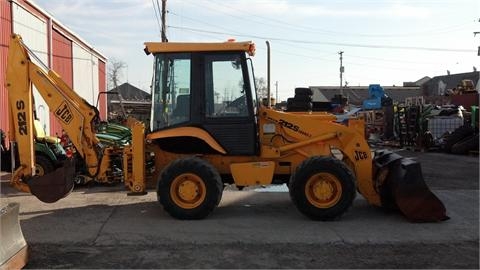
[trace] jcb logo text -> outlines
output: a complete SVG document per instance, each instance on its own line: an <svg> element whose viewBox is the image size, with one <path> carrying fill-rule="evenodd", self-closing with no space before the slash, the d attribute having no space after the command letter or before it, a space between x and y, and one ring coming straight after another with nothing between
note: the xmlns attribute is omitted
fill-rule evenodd
<svg viewBox="0 0 480 270"><path fill-rule="evenodd" d="M356 161L363 160L367 159L368 157L366 152L360 151L355 151L355 156L354 156Z"/></svg>
<svg viewBox="0 0 480 270"><path fill-rule="evenodd" d="M68 107L67 103L63 102L56 110L55 113L62 121L68 124L70 123L73 118L73 115L69 107Z"/></svg>

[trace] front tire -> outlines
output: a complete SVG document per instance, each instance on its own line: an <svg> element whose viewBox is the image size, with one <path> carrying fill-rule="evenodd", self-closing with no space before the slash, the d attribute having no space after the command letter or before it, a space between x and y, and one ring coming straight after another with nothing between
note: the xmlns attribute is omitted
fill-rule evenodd
<svg viewBox="0 0 480 270"><path fill-rule="evenodd" d="M165 211L173 217L180 219L203 219L211 213L220 202L223 190L223 184L220 176L216 169L206 161L196 157L180 158L172 162L162 173L157 185L157 196L158 200L162 205Z"/></svg>
<svg viewBox="0 0 480 270"><path fill-rule="evenodd" d="M318 220L327 221L336 219L346 212L352 204L356 194L355 178L349 168L339 160L332 157L311 157L302 162L297 168L294 174L292 174L289 184L289 191L291 199L299 211L306 216L313 220Z"/></svg>

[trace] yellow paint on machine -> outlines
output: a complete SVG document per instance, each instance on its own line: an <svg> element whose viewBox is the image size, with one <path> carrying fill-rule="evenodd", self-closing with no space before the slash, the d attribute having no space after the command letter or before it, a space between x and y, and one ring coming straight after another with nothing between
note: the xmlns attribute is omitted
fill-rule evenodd
<svg viewBox="0 0 480 270"><path fill-rule="evenodd" d="M236 186L265 185L270 184L273 178L273 174L275 169L275 163L272 161L264 161L260 162L234 163L230 164L230 169L234 179Z"/></svg>
<svg viewBox="0 0 480 270"><path fill-rule="evenodd" d="M246 41L244 42L228 42L206 43L196 43L174 42L145 42L145 52L150 53L156 53L179 52L195 52L218 51L244 51L253 56L255 52L255 45L250 41Z"/></svg>

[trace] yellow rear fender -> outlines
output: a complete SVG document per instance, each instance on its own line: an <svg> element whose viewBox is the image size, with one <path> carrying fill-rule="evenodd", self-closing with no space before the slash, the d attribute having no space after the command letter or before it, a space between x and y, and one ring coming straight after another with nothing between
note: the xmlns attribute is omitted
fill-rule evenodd
<svg viewBox="0 0 480 270"><path fill-rule="evenodd" d="M197 138L203 141L207 144L213 149L222 154L226 154L227 153L223 147L207 132L205 130L195 127L178 127L180 128L175 128L164 130L159 131L148 134L146 137L147 140L152 140L165 138L180 137L190 137Z"/></svg>

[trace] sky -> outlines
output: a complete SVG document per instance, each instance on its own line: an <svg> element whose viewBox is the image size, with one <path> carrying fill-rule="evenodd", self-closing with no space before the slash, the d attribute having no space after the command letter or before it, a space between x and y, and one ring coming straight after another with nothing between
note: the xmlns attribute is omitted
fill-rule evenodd
<svg viewBox="0 0 480 270"><path fill-rule="evenodd" d="M257 52L254 58L255 73L257 77L266 77L266 40L271 42L271 72L272 90L275 98L275 83L278 82L278 96L281 101L293 96L295 87L322 86L340 86L340 51L343 51L343 84L350 86L365 86L370 84L393 85L401 86L405 81L415 81L427 76L432 77L447 74L447 69L452 74L473 71L474 67L480 70L480 58L477 54L480 43L480 33L475 36L473 32L480 32L480 1L475 0L247 0L168 0L166 20L168 41L217 41L222 42L232 38L241 41L251 40L256 43ZM152 77L153 57L145 55L143 42L160 41L160 0L34 0L37 4L85 40L110 60L122 61L127 64L119 81L130 83L148 92Z"/></svg>

